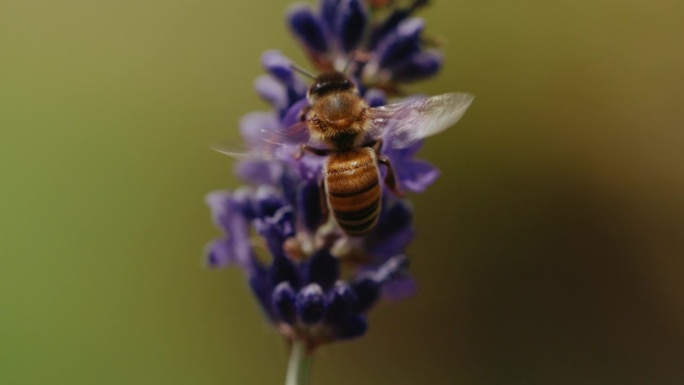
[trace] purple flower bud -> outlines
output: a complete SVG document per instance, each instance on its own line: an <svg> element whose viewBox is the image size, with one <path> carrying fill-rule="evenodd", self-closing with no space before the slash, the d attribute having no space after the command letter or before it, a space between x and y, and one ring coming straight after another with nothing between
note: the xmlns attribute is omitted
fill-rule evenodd
<svg viewBox="0 0 684 385"><path fill-rule="evenodd" d="M302 289L297 296L296 301L296 307L301 321L306 324L314 324L320 322L324 315L326 308L326 301L324 293L320 286L316 284L310 284Z"/></svg>
<svg viewBox="0 0 684 385"><path fill-rule="evenodd" d="M257 188L254 199L258 217L273 217L277 211L287 204L287 203L282 196L274 187L266 185L262 185Z"/></svg>
<svg viewBox="0 0 684 385"><path fill-rule="evenodd" d="M410 12L406 10L400 9L401 10L396 10L386 18L384 22L374 29L371 35L371 47L374 47L388 35L396 29L400 22L404 21L408 17L410 16Z"/></svg>
<svg viewBox="0 0 684 385"><path fill-rule="evenodd" d="M295 232L294 225L294 213L291 206L285 206L277 210L272 217L257 218L252 222L255 229L266 241L270 253L275 256L284 255L283 245L285 240L293 236Z"/></svg>
<svg viewBox="0 0 684 385"><path fill-rule="evenodd" d="M295 302L296 294L291 285L287 282L282 282L277 285L273 292L272 298L274 311L275 314L280 320L290 324L294 323L296 314Z"/></svg>
<svg viewBox="0 0 684 385"><path fill-rule="evenodd" d="M357 313L363 313L371 308L379 298L380 290L379 284L372 277L364 277L355 280L350 284L357 300L354 310Z"/></svg>
<svg viewBox="0 0 684 385"><path fill-rule="evenodd" d="M290 259L284 256L279 256L277 255L273 257L273 262L269 270L270 280L274 286L284 282L288 283L291 287L295 289L299 288L300 280L296 267Z"/></svg>
<svg viewBox="0 0 684 385"><path fill-rule="evenodd" d="M379 65L382 67L391 67L396 64L402 62L407 58L420 51L420 34L424 28L424 23L422 19L414 18L410 18L400 23L395 31L380 42L377 49L377 54L379 58Z"/></svg>
<svg viewBox="0 0 684 385"><path fill-rule="evenodd" d="M364 317L360 316L351 316L346 319L338 324L335 331L335 335L338 339L343 340L347 340L360 337L364 335L367 331L368 327L367 323Z"/></svg>
<svg viewBox="0 0 684 385"><path fill-rule="evenodd" d="M281 117L285 115L289 108L296 102L305 97L307 89L306 83L299 77L296 74L292 68L292 61L274 49L266 52L262 56L262 65L280 87L277 94L278 98L278 103L272 103L275 108L279 111ZM265 89L257 88L257 93L268 101L267 97L275 93L271 84L260 85Z"/></svg>
<svg viewBox="0 0 684 385"><path fill-rule="evenodd" d="M224 237L219 239L216 239L209 243L205 248L205 257L206 265L211 268L221 268L229 265L233 261L233 257L229 242Z"/></svg>
<svg viewBox="0 0 684 385"><path fill-rule="evenodd" d="M338 282L329 294L328 305L325 318L327 322L332 324L340 322L350 316L355 306L356 300L354 293L346 283Z"/></svg>
<svg viewBox="0 0 684 385"><path fill-rule="evenodd" d="M282 129L286 129L296 124L301 122L303 109L308 105L308 101L306 98L302 98L291 105L283 116L281 123ZM308 130L301 130L301 132L293 133L296 135L288 134L288 139L291 139L300 143L305 143L308 139Z"/></svg>
<svg viewBox="0 0 684 385"><path fill-rule="evenodd" d="M325 249L322 249L317 251L314 255L310 257L307 272L308 278L308 282L316 283L324 290L329 290L335 283L339 276L339 261Z"/></svg>
<svg viewBox="0 0 684 385"><path fill-rule="evenodd" d="M362 3L358 0L343 0L339 6L335 26L335 31L342 49L346 52L350 52L358 47L365 32L368 18L367 12Z"/></svg>
<svg viewBox="0 0 684 385"><path fill-rule="evenodd" d="M274 320L275 316L272 304L272 293L273 287L269 275L269 270L260 265L255 263L248 277L249 282L249 286L259 303L259 304L269 320Z"/></svg>
<svg viewBox="0 0 684 385"><path fill-rule="evenodd" d="M277 110L281 110L287 108L288 104L288 99L287 90L285 86L276 80L273 76L267 75L261 75L255 80L254 85L255 92L265 101Z"/></svg>
<svg viewBox="0 0 684 385"><path fill-rule="evenodd" d="M442 66L443 61L443 57L438 51L428 51L413 55L400 65L396 66L392 73L392 79L396 81L405 82L411 82L426 79L436 74Z"/></svg>
<svg viewBox="0 0 684 385"><path fill-rule="evenodd" d="M428 3L428 0L414 0L410 6L406 8L394 10L373 32L371 36L371 47L375 47L377 43L398 27L398 25L412 14L418 9L424 6Z"/></svg>
<svg viewBox="0 0 684 385"><path fill-rule="evenodd" d="M217 226L223 230L225 238L215 240L208 245L205 252L207 265L211 267L222 267L235 264L251 273L253 251L248 239L249 230L248 225L248 219L245 215L249 201L241 198L241 194L236 191L232 194L222 191L209 194L205 199L211 210L213 219Z"/></svg>
<svg viewBox="0 0 684 385"><path fill-rule="evenodd" d="M326 24L329 30L333 30L335 26L335 22L338 12L338 7L340 6L341 0L320 0L320 12L323 20Z"/></svg>
<svg viewBox="0 0 684 385"><path fill-rule="evenodd" d="M279 51L277 50L268 50L261 55L261 64L265 70L284 84L292 84L294 80L294 72L292 68L292 62Z"/></svg>
<svg viewBox="0 0 684 385"><path fill-rule="evenodd" d="M319 53L325 53L328 49L328 45L325 35L324 27L321 22L313 13L307 4L296 4L289 9L287 17L288 23L295 36L311 51Z"/></svg>

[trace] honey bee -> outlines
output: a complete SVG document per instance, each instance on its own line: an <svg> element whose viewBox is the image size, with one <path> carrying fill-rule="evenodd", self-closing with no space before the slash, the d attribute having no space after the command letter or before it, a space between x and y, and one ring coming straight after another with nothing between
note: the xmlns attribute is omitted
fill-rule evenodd
<svg viewBox="0 0 684 385"><path fill-rule="evenodd" d="M341 72L331 71L317 76L307 93L309 105L302 113L302 120L309 132L310 140L301 146L299 157L305 152L326 157L323 167L321 190L326 216L330 213L341 230L349 236L363 236L372 230L377 223L381 209L380 165L386 167L384 183L395 195L402 196L391 161L379 152L384 142L393 148L405 148L424 138L438 133L450 127L460 119L473 100L473 96L465 93L451 93L372 108L365 103L354 83Z"/></svg>

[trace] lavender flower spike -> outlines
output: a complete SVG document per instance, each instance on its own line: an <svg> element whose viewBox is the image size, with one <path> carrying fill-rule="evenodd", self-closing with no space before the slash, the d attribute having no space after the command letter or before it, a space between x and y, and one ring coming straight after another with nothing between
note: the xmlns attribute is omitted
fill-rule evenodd
<svg viewBox="0 0 684 385"><path fill-rule="evenodd" d="M441 175L438 169L426 161L414 159L425 137L446 128L460 118L471 99L467 94L453 94L432 98L409 97L400 105L387 105L387 99L400 93L402 85L434 76L444 63L440 52L424 47L425 22L414 14L428 2L416 0L402 8L392 1L370 0L320 0L316 7L297 3L286 12L286 23L311 60L313 66L323 73L312 86L294 70L291 60L277 50L267 50L260 59L265 74L255 79L254 90L267 104L267 111L252 112L241 119L239 130L249 155L235 163L235 173L246 185L233 190L210 193L206 198L214 223L224 233L205 247L206 266L213 268L236 266L243 271L249 286L267 321L279 332L292 349L286 385L304 384L311 355L321 345L359 338L372 330L366 315L383 300L399 300L415 293L416 283L410 275L406 250L415 235L412 211L403 193L422 193ZM336 190L330 176L340 169L346 179L369 177L357 191ZM364 153L370 160L367 166L347 165L344 157L359 159ZM374 131L375 123L384 122L383 132ZM319 106L324 98L332 101L325 109ZM414 131L423 124L423 132Z"/></svg>

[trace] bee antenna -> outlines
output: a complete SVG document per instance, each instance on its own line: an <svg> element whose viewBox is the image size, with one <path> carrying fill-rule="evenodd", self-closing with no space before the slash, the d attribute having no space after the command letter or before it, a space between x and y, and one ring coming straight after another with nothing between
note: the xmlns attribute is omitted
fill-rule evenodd
<svg viewBox="0 0 684 385"><path fill-rule="evenodd" d="M295 71L303 75L312 79L316 79L316 76L312 74L311 73L295 64L290 64L290 68Z"/></svg>

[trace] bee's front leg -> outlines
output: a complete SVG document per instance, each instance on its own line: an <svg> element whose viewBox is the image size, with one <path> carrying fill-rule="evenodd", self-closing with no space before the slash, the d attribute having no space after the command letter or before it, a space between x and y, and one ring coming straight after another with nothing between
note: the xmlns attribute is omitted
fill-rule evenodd
<svg viewBox="0 0 684 385"><path fill-rule="evenodd" d="M319 156L325 156L329 155L330 151L325 149L320 149L311 147L305 144L300 144L298 150L295 154L295 159L298 160L302 158L305 152L306 153L310 153Z"/></svg>

